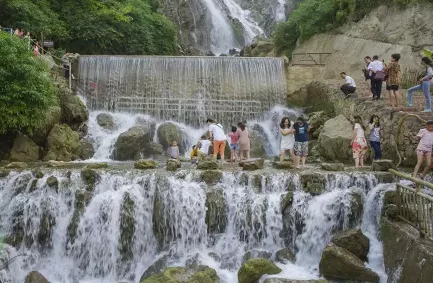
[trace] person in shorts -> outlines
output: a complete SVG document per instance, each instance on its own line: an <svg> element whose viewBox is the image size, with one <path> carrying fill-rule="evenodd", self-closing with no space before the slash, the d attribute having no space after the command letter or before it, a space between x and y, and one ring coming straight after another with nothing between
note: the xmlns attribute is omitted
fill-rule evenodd
<svg viewBox="0 0 433 283"><path fill-rule="evenodd" d="M432 158L433 136L433 121L429 120L426 124L426 128L420 130L417 135L420 139L416 152L417 154L417 164L415 167L413 175L416 178L420 169L424 162L425 159L426 165L421 175L421 178L424 178L430 170L432 163Z"/></svg>
<svg viewBox="0 0 433 283"><path fill-rule="evenodd" d="M399 86L401 82L401 68L399 62L400 58L401 58L400 54L391 54L391 62L385 66L384 71L387 76L386 87L389 92L390 106L393 107L397 107L402 104L401 99L399 92Z"/></svg>
<svg viewBox="0 0 433 283"><path fill-rule="evenodd" d="M233 126L232 125L231 131L228 135L230 139L230 145L231 155L230 160L232 164L236 162L237 157L237 153L239 150L239 135L237 132L237 127Z"/></svg>
<svg viewBox="0 0 433 283"><path fill-rule="evenodd" d="M295 167L298 169L301 163L303 167L304 166L305 166L307 155L308 157L308 133L309 127L307 123L303 117L298 117L298 118L294 126L295 132L295 137L294 152L296 157L295 162Z"/></svg>
<svg viewBox="0 0 433 283"><path fill-rule="evenodd" d="M221 158L221 163L225 162L224 161L224 154L226 142L227 139L222 126L221 124L217 123L214 119L208 118L206 122L209 126L209 133L210 137L213 141L213 155L216 160L219 153Z"/></svg>

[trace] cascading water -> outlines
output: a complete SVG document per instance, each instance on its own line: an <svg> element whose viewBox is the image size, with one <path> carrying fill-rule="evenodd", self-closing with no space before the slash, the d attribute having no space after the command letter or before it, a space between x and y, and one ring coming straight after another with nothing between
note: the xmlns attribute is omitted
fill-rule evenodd
<svg viewBox="0 0 433 283"><path fill-rule="evenodd" d="M317 267L321 252L333 234L352 224L351 199L353 194L367 195L362 223L362 229L372 243L369 256L371 268L381 274L381 246L377 238L378 218L381 214L380 197L391 187L382 185L375 186L377 182L372 176L327 174L327 191L317 196L303 192L299 174L273 170L266 170L249 173L224 172L220 182L211 186L201 181L201 173L197 171L180 171L173 176L163 171L97 171L95 187L90 187L79 170L43 170L44 177L37 179L32 171L10 172L8 176L0 179L0 233L5 235L17 245L18 251L8 246L0 255L0 261L22 253L18 260L11 263L6 270L0 271L0 282L21 283L29 271L38 270L52 282L101 282L105 283L122 282L138 282L144 271L156 261L162 262L162 267L193 264L204 264L216 270L222 283L237 283L237 270L242 263L244 252L255 250L274 253L285 246L286 236L293 239L293 249L298 254L296 263L278 264L284 272L273 277L307 280L319 278ZM282 214L281 202L289 189L293 191L293 202L289 214ZM55 176L58 181L57 187L47 185L47 180ZM287 218L294 225L285 232ZM358 187L346 187L342 184L358 184Z"/></svg>
<svg viewBox="0 0 433 283"><path fill-rule="evenodd" d="M262 119L264 113L270 110L275 105L284 103L286 90L284 64L282 58L239 58L217 57L138 57L82 56L79 60L79 70L78 93L86 98L89 109L114 112L143 113L151 116L160 121L172 120L196 127L203 125L207 117L214 117L222 124L229 125L235 121Z"/></svg>

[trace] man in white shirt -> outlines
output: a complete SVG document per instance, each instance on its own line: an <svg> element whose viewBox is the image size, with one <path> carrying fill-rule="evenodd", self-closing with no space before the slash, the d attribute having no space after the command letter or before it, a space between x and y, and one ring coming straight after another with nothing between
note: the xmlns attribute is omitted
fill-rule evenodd
<svg viewBox="0 0 433 283"><path fill-rule="evenodd" d="M375 79L377 73L379 72L383 72L384 67L383 62L379 61L379 57L376 55L374 56L373 57L373 61L369 64L368 69L370 71L371 79L371 90L373 94L373 100L379 100L381 95L382 85L383 80Z"/></svg>
<svg viewBox="0 0 433 283"><path fill-rule="evenodd" d="M345 83L340 87L341 91L346 95L344 96L348 97L348 95L354 93L356 90L356 84L353 78L349 76L344 72L341 72L340 75L345 81Z"/></svg>
<svg viewBox="0 0 433 283"><path fill-rule="evenodd" d="M209 127L209 134L211 139L213 139L213 155L216 160L218 153L220 154L222 163L224 160L224 154L226 141L227 139L223 129L222 125L215 122L215 120L208 118L206 122L208 123Z"/></svg>

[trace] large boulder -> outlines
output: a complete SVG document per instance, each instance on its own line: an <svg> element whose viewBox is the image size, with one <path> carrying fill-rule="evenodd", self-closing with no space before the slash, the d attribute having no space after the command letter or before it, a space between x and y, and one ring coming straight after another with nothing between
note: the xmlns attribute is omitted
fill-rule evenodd
<svg viewBox="0 0 433 283"><path fill-rule="evenodd" d="M266 259L258 258L252 258L245 262L238 271L238 283L257 283L263 275L267 274L271 275L280 273L282 270L270 261Z"/></svg>
<svg viewBox="0 0 433 283"><path fill-rule="evenodd" d="M351 147L351 143L353 135L353 127L349 120L348 120L342 115L338 115L338 116L325 122L322 132L320 134L318 144L318 149L321 156L327 160L332 161L344 162L349 162L353 159Z"/></svg>
<svg viewBox="0 0 433 283"><path fill-rule="evenodd" d="M140 280L140 283L219 283L220 281L217 275L215 270L206 266L190 266L185 268L183 267L171 267L167 268L161 273L153 275L144 279Z"/></svg>
<svg viewBox="0 0 433 283"><path fill-rule="evenodd" d="M23 162L30 162L39 160L40 156L40 148L35 142L25 135L21 134L20 134L15 138L12 149L10 153L10 160L12 161Z"/></svg>
<svg viewBox="0 0 433 283"><path fill-rule="evenodd" d="M131 128L127 131L119 135L119 136L114 146L113 157L115 160L119 160L123 161L128 160L138 160L144 156L147 146L150 141L150 137L148 129L144 127L140 126L136 126Z"/></svg>
<svg viewBox="0 0 433 283"><path fill-rule="evenodd" d="M175 141L176 141L179 147L180 152L184 154L185 150L182 145L182 133L179 127L173 123L167 122L160 125L157 130L157 135L159 142L163 147L164 150L166 150L170 147L174 140Z"/></svg>
<svg viewBox="0 0 433 283"><path fill-rule="evenodd" d="M32 271L27 275L25 279L25 283L50 283L42 274L36 271Z"/></svg>
<svg viewBox="0 0 433 283"><path fill-rule="evenodd" d="M370 245L369 240L361 231L360 229L351 229L353 230L348 230L341 233L337 235L332 238L331 242L340 247L345 249L350 252L356 256L364 262L368 261L368 254Z"/></svg>
<svg viewBox="0 0 433 283"><path fill-rule="evenodd" d="M61 118L62 122L70 126L74 130L78 130L81 124L88 120L88 112L86 107L78 96L65 93L61 98Z"/></svg>
<svg viewBox="0 0 433 283"><path fill-rule="evenodd" d="M205 201L206 208L205 223L206 221L207 229L209 234L218 233L224 233L227 225L228 219L227 203L225 197L223 190L211 189L206 194L206 203Z"/></svg>
<svg viewBox="0 0 433 283"><path fill-rule="evenodd" d="M289 249L288 248L284 248L282 249L277 251L275 257L276 261L285 264L289 262L295 263L296 259L296 257L294 253Z"/></svg>
<svg viewBox="0 0 433 283"><path fill-rule="evenodd" d="M308 124L311 128L310 129L310 134L311 132L314 139L318 138L319 135L323 129L323 126L325 123L329 118L325 111L319 111L317 112L313 112L308 115Z"/></svg>
<svg viewBox="0 0 433 283"><path fill-rule="evenodd" d="M156 131L156 122L153 120L148 120L141 117L137 117L135 121L136 125L146 127L149 131L150 136L152 140L154 136Z"/></svg>
<svg viewBox="0 0 433 283"><path fill-rule="evenodd" d="M56 124L50 132L47 141L47 153L43 159L45 161L51 160L60 161L69 161L77 159L75 152L79 145L79 137L78 133L74 132L68 125L62 124L63 125Z"/></svg>
<svg viewBox="0 0 433 283"><path fill-rule="evenodd" d="M256 159L251 159L245 160L240 163L244 171L251 171L256 170L263 169L264 165L264 159L260 158L254 158Z"/></svg>
<svg viewBox="0 0 433 283"><path fill-rule="evenodd" d="M59 124L61 119L61 108L57 106L54 106L50 107L41 126L40 126L35 130L34 130L32 134L29 134L29 136L34 142L40 146L45 146L46 140L49 133L54 126L55 124Z"/></svg>
<svg viewBox="0 0 433 283"><path fill-rule="evenodd" d="M98 125L103 128L109 130L113 130L115 127L114 119L113 119L112 115L111 115L107 113L101 113L96 116L97 123Z"/></svg>
<svg viewBox="0 0 433 283"><path fill-rule="evenodd" d="M265 157L266 155L265 145L266 141L264 135L257 131L251 130L250 133L251 134L250 141L250 155L253 157Z"/></svg>
<svg viewBox="0 0 433 283"><path fill-rule="evenodd" d="M84 139L80 141L78 146L74 153L83 160L89 159L92 158L95 153L95 148L94 150L93 144L91 140L87 138L84 138Z"/></svg>
<svg viewBox="0 0 433 283"><path fill-rule="evenodd" d="M379 276L374 272L370 269L366 267L362 261L350 252L343 248L337 246L331 243L327 246L323 252L321 260L319 266L320 274L329 280L340 280L355 281L368 282L379 283Z"/></svg>

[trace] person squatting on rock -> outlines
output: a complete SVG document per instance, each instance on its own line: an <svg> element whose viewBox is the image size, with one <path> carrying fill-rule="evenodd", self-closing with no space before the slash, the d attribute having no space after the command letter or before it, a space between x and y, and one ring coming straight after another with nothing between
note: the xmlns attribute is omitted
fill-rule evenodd
<svg viewBox="0 0 433 283"><path fill-rule="evenodd" d="M356 90L356 84L353 78L349 76L344 72L341 72L340 75L345 81L345 83L341 86L341 90L347 98L350 94L353 94Z"/></svg>
<svg viewBox="0 0 433 283"><path fill-rule="evenodd" d="M421 175L421 178L424 178L430 170L432 163L432 158L433 136L433 121L431 120L426 122L426 127L420 130L417 135L420 139L419 143L416 150L417 156L417 165L415 166L413 176L416 178L421 167L425 159L426 165Z"/></svg>
<svg viewBox="0 0 433 283"><path fill-rule="evenodd" d="M226 140L227 139L223 129L222 125L215 122L215 120L208 118L206 122L209 126L208 132L209 130L210 139L213 140L213 155L216 160L219 152L220 155L222 164L224 161L224 155Z"/></svg>
<svg viewBox="0 0 433 283"><path fill-rule="evenodd" d="M230 160L232 164L236 162L239 149L239 138L240 136L238 132L237 133L237 128L236 126L232 126L231 131L228 135L230 139L230 149L231 153Z"/></svg>
<svg viewBox="0 0 433 283"><path fill-rule="evenodd" d="M285 156L286 151L289 150L292 159L294 162L296 158L294 152L295 137L294 135L296 131L294 128L294 123L287 117L283 117L280 124L280 132L282 136L281 141L281 147L280 162L284 162Z"/></svg>
<svg viewBox="0 0 433 283"><path fill-rule="evenodd" d="M381 149L380 136L380 123L379 118L377 115L373 115L370 119L369 124L370 134L369 138L370 140L370 144L374 151L374 160L380 160L382 157Z"/></svg>
<svg viewBox="0 0 433 283"><path fill-rule="evenodd" d="M198 140L197 146L199 149L199 159L203 159L205 157L209 155L209 148L211 144L211 142L207 139L205 135L203 135L200 140L199 142Z"/></svg>
<svg viewBox="0 0 433 283"><path fill-rule="evenodd" d="M247 127L246 127L245 123L241 122L238 123L239 128L237 132L239 136L239 146L240 156L240 160L241 162L244 158L244 154L246 155L246 159L250 159L250 134Z"/></svg>
<svg viewBox="0 0 433 283"><path fill-rule="evenodd" d="M424 94L426 100L426 104L425 108L423 112L432 112L431 107L431 100L430 87L432 83L433 85L433 61L427 57L423 57L421 61L421 64L426 67L425 75L418 80L418 85L411 87L408 91L408 107L412 107L413 105L412 101L413 97L413 93L416 91L422 90Z"/></svg>
<svg viewBox="0 0 433 283"><path fill-rule="evenodd" d="M303 117L298 117L296 122L294 126L295 132L295 141L294 145L295 161L295 168L299 168L301 162L302 162L302 166L305 166L307 155L308 157L308 134L309 126Z"/></svg>
<svg viewBox="0 0 433 283"><path fill-rule="evenodd" d="M168 148L167 153L170 158L173 159L179 160L180 153L179 151L179 147L177 145L177 141L173 141L171 146Z"/></svg>
<svg viewBox="0 0 433 283"><path fill-rule="evenodd" d="M352 150L353 156L355 163L355 168L363 167L364 165L364 157L366 152L368 148L367 143L365 137L365 128L360 117L361 116L354 116L354 120L352 144Z"/></svg>
<svg viewBox="0 0 433 283"><path fill-rule="evenodd" d="M389 92L389 96L390 104L391 107L398 107L400 103L401 98L400 97L399 91L399 87L401 80L401 68L399 62L400 58L401 58L400 54L392 54L391 57L391 62L387 65L385 66L384 71L386 74L387 79L386 84L386 88ZM395 100L395 105L394 103Z"/></svg>
<svg viewBox="0 0 433 283"><path fill-rule="evenodd" d="M368 68L369 74L371 78L371 90L373 94L373 100L380 100L382 87L382 83L385 79L385 75L383 71L384 67L383 62L379 61L379 57L376 55L374 56L373 57L373 61L369 64L367 70Z"/></svg>

